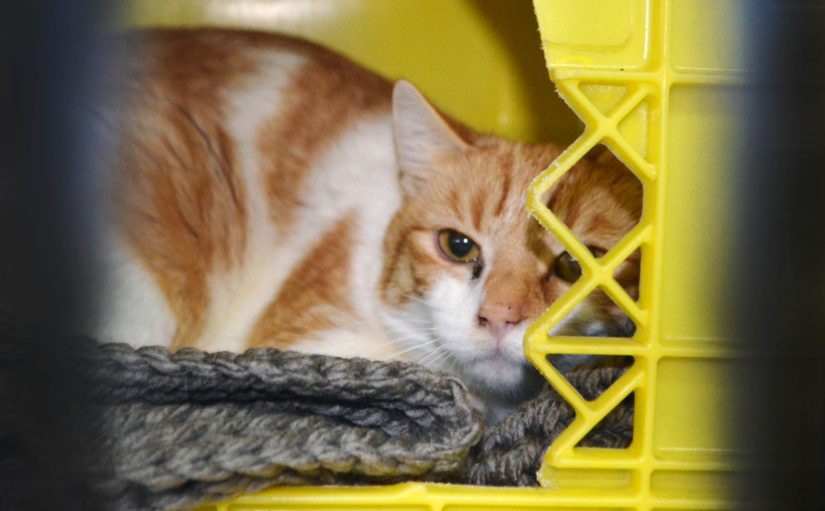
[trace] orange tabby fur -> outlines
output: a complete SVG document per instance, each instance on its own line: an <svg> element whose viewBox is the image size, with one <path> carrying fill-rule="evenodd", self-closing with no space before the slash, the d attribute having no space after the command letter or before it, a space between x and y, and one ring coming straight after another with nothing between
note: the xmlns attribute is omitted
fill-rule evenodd
<svg viewBox="0 0 825 511"><path fill-rule="evenodd" d="M571 285L553 274L553 264L564 248L525 213L524 202L529 182L562 152L558 145L525 145L475 133L435 112L408 83L396 86L324 48L282 36L215 30L141 32L131 37L140 52L123 75L112 78L119 102L116 109L118 150L112 171L108 217L112 227L110 278L100 336L133 343L237 350L256 345L342 355L419 360L437 369L456 372L482 394L515 394L527 371L520 348L524 328ZM549 205L584 243L607 249L629 231L641 214L641 185L608 151L595 152L572 169L552 193ZM627 318L602 294L596 292L561 329L620 336ZM441 229L457 230L476 242L482 255L473 265L452 261L440 250L435 238ZM637 253L620 267L619 282L636 296L639 258ZM140 325L142 338L137 339L133 325Z"/></svg>

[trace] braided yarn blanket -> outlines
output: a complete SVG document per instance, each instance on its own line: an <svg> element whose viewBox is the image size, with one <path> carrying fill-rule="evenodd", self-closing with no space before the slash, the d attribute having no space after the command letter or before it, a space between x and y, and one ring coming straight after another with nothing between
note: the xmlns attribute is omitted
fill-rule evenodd
<svg viewBox="0 0 825 511"><path fill-rule="evenodd" d="M189 348L173 353L161 348L133 349L125 345L101 345L94 353L94 399L105 406L102 450L108 457L95 480L120 509L171 509L274 485L386 483L412 479L446 480L460 472L469 452L482 436L482 422L470 405L468 393L457 379L438 375L413 364L386 363L285 352L272 349L252 349L242 354L224 353L209 354Z"/></svg>
<svg viewBox="0 0 825 511"><path fill-rule="evenodd" d="M135 348L113 343L94 348L90 365L94 371L92 398L106 408L100 427L104 432L99 450L97 488L118 509L169 509L186 507L276 485L317 484L382 484L408 480L440 481L486 485L536 486L536 473L548 444L574 419L574 411L550 389L485 433L481 417L473 410L466 388L454 377L434 373L415 364L340 358L256 348L241 354L204 352L188 349L173 353L161 348ZM632 402L612 413L583 445L624 448L632 436ZM585 398L595 398L619 376L623 370L608 367L576 371L568 375Z"/></svg>
<svg viewBox="0 0 825 511"><path fill-rule="evenodd" d="M96 413L84 404L81 421L95 437L76 464L109 510L152 510L183 509L268 487L303 484L382 484L413 480L471 484L536 486L536 471L549 444L574 419L574 411L550 388L488 431L470 403L470 395L462 383L449 375L437 374L415 364L339 358L255 348L242 354L210 353L187 349L173 353L157 347L135 349L121 344L100 344L87 340L68 339L78 345L81 356L70 364L86 368L82 392ZM583 441L584 446L627 447L632 435L632 401L626 401ZM587 399L597 396L621 375L624 369L606 367L573 371L567 377ZM9 369L21 364L20 349L0 349L0 362ZM12 414L0 413L0 432L23 422Z"/></svg>

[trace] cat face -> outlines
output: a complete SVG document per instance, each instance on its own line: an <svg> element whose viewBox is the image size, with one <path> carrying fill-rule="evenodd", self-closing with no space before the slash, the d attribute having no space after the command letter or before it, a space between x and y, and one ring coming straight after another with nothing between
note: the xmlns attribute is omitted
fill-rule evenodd
<svg viewBox="0 0 825 511"><path fill-rule="evenodd" d="M400 82L394 93L394 122L404 201L387 231L381 293L385 305L384 320L412 359L434 368L458 372L472 388L504 396L517 393L530 370L522 352L525 329L573 284L581 273L577 263L566 252L564 247L525 212L525 201L529 184L561 151L553 145L521 145L493 137L455 132L410 85ZM551 192L548 206L569 226L575 235L599 257L634 226L640 216L642 191L638 180L606 151L578 163ZM555 334L632 336L632 323L602 292L595 293L576 308L572 315L557 327ZM638 294L638 253L618 269L617 278L633 297Z"/></svg>

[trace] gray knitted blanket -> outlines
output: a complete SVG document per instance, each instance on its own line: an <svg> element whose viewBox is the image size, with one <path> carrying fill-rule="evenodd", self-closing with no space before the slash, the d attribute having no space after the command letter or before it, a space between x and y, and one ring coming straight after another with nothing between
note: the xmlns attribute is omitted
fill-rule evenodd
<svg viewBox="0 0 825 511"><path fill-rule="evenodd" d="M88 340L60 339L64 353L78 354L65 363L86 369L81 385L83 400L74 407L86 432L94 437L75 466L113 510L151 510L182 509L271 486L303 484L382 484L408 480L438 481L487 485L536 485L536 473L548 444L575 418L569 406L550 388L487 432L470 404L468 392L458 380L413 364L346 359L257 348L241 354L182 351L172 353L160 348L135 349L119 344L102 345ZM632 401L626 401L583 441L584 446L627 447L632 435ZM7 342L0 344L0 364L12 378L12 368L30 364L29 336L0 315L0 333ZM567 377L588 400L598 395L622 373L622 369L606 367L573 371ZM0 409L0 437L24 424L13 407Z"/></svg>
<svg viewBox="0 0 825 511"><path fill-rule="evenodd" d="M459 380L433 373L415 365L309 355L256 348L243 354L221 353L211 354L189 349L172 353L160 348L133 349L125 345L103 345L94 351L93 398L105 407L101 452L107 455L96 477L100 490L121 509L162 509L182 507L276 484L383 483L412 479L443 480L461 471L470 449L482 435L481 421L470 406L467 394Z"/></svg>
<svg viewBox="0 0 825 511"><path fill-rule="evenodd" d="M123 344L96 345L89 365L93 370L90 395L104 409L96 428L104 433L88 462L94 469L95 489L109 500L115 510L155 510L187 507L275 485L316 484L381 484L407 480L441 481L495 485L536 485L535 475L546 447L573 419L573 411L550 389L484 435L482 421L472 409L466 389L457 379L405 363L347 359L255 348L243 354L221 353L210 354L190 349L172 353L160 348L133 349ZM613 413L585 444L620 447L629 444L632 419L632 403ZM603 368L572 373L571 380L587 398L597 395L621 374L618 368Z"/></svg>

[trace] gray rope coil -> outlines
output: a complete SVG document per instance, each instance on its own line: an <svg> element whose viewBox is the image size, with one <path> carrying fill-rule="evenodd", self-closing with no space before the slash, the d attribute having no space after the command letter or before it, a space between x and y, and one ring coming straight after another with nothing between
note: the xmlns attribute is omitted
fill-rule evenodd
<svg viewBox="0 0 825 511"><path fill-rule="evenodd" d="M98 434L77 466L92 487L115 510L153 510L182 509L271 486L306 484L382 484L411 480L497 485L536 486L536 471L549 444L575 418L572 409L550 388L484 434L480 417L472 409L466 388L456 379L412 364L346 359L257 348L242 354L182 350L173 354L162 348L134 348L117 344L100 344L87 340L67 339L78 355L70 363L88 368L82 381L85 430ZM633 399L628 399L583 440L582 446L627 447L632 437ZM579 368L566 376L585 398L595 398L623 373L623 368ZM0 346L0 362L11 369L23 361L28 334L19 334L0 316L0 329L18 342ZM10 410L0 413L0 433L22 423Z"/></svg>
<svg viewBox="0 0 825 511"><path fill-rule="evenodd" d="M575 411L548 385L540 395L485 433L483 439L472 451L464 482L477 485L504 486L537 486L537 474L547 449L552 442L575 419ZM633 432L633 399L629 398L606 416L604 420L580 442L582 447L626 448L631 443ZM595 399L625 372L626 368L614 367L584 368L575 369L566 374L567 378L585 399Z"/></svg>
<svg viewBox="0 0 825 511"><path fill-rule="evenodd" d="M103 345L94 352L91 397L106 407L102 425L93 425L105 431L98 453L107 453L105 463L98 462L96 486L121 509L167 509L228 496L233 493L279 484L382 483L411 479L444 480L462 472L469 450L482 434L481 420L471 407L466 390L457 379L436 374L415 365L309 355L258 348L242 354L222 353L209 354L191 349L172 353L160 348L133 349L125 345Z"/></svg>

